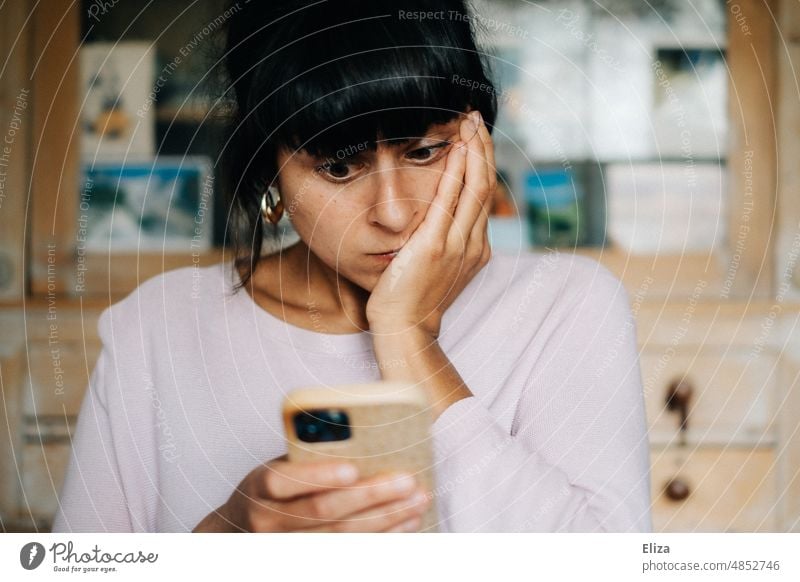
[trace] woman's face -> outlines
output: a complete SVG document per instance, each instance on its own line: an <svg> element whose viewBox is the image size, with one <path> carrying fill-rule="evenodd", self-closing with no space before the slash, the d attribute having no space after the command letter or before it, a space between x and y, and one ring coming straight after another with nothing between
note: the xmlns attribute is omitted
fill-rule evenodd
<svg viewBox="0 0 800 582"><path fill-rule="evenodd" d="M423 220L436 193L448 152L459 139L460 117L447 124L431 126L426 134L402 143L379 141L377 151L369 151L364 143L345 146L329 159L314 157L302 150L295 153L283 150L278 156L279 179L278 185L286 210L297 233L314 254L326 265L365 290L371 291L389 262L375 255L401 248Z"/></svg>

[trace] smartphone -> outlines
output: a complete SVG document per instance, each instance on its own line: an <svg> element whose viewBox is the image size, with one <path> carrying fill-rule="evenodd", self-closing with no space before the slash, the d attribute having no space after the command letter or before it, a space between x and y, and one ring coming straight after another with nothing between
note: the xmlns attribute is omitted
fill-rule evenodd
<svg viewBox="0 0 800 582"><path fill-rule="evenodd" d="M379 473L402 471L411 473L433 500L422 519L419 532L439 532L436 499L431 494L435 489L433 465L433 453L430 429L433 419L430 403L424 389L411 383L388 381L379 381L371 383L330 386L312 386L292 390L284 399L282 411L288 446L288 459L292 462L323 461L348 461L357 466L360 472L360 478L367 478Z"/></svg>

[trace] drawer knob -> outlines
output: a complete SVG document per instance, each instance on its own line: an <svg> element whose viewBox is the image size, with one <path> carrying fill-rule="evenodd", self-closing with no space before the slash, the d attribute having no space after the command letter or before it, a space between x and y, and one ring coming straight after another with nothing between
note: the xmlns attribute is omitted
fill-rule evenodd
<svg viewBox="0 0 800 582"><path fill-rule="evenodd" d="M680 419L679 427L682 434L688 429L688 419L690 403L694 394L694 388L686 379L679 379L671 382L667 390L665 401L668 410L678 412Z"/></svg>
<svg viewBox="0 0 800 582"><path fill-rule="evenodd" d="M673 478L666 484L665 489L666 496L673 501L681 501L687 498L691 492L687 482L680 478Z"/></svg>

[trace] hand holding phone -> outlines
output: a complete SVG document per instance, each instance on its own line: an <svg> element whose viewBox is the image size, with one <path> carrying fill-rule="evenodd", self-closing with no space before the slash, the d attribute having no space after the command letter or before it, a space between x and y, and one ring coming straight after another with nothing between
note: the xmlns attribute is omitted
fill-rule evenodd
<svg viewBox="0 0 800 582"><path fill-rule="evenodd" d="M412 476L406 475L405 481L396 473L360 479L356 466L340 462L290 462L285 455L254 468L242 481L225 504L207 516L193 531L200 532L408 532L419 530L423 513L430 503ZM349 465L350 475L342 475L338 470Z"/></svg>
<svg viewBox="0 0 800 582"><path fill-rule="evenodd" d="M438 531L438 512L431 492L435 490L430 426L433 420L430 404L424 389L411 383L379 381L371 383L334 386L315 386L294 390L284 400L283 415L288 444L288 457L291 462L346 462L354 464L363 478L370 479L393 473L404 472L412 474L430 500L418 531L433 532ZM368 495L372 486L367 486L362 492Z"/></svg>

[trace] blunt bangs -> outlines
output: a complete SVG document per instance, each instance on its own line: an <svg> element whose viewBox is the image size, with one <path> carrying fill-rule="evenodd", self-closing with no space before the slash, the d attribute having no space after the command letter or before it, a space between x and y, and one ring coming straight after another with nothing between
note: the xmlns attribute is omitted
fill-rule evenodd
<svg viewBox="0 0 800 582"><path fill-rule="evenodd" d="M451 121L468 108L480 109L489 123L493 122L495 108L491 102L492 93L477 94L453 81L454 71L463 71L465 62L478 57L462 53L463 49L449 47L436 49L414 47L394 48L380 47L363 53L338 56L326 63L316 63L299 71L296 80L280 88L272 100L264 100L255 110L259 125L265 130L273 126L273 140L276 145L296 150L303 149L316 156L330 157L342 149L363 144L372 149L379 140L402 140L422 137L431 126Z"/></svg>
<svg viewBox="0 0 800 582"><path fill-rule="evenodd" d="M223 178L232 214L247 229L248 253L241 253L242 261L251 261L260 254L263 227L257 219L261 196L278 175L277 155L282 149L306 151L316 157L335 158L340 151L374 149L381 140L406 141L423 137L433 125L447 123L469 109L478 109L491 132L497 113L497 96L487 73L489 67L475 40L475 21L462 0L390 0L252 1L238 9L229 21L223 61L227 75L225 91L233 105L222 156ZM433 11L440 15L437 19L417 16ZM237 229L233 231L237 253L246 246L236 242Z"/></svg>

